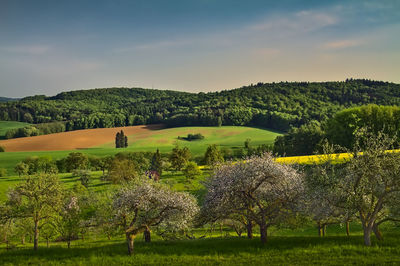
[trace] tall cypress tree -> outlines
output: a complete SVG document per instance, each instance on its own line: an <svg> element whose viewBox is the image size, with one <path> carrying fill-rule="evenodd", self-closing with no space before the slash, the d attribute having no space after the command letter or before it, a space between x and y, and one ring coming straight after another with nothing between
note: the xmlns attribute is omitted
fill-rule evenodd
<svg viewBox="0 0 400 266"><path fill-rule="evenodd" d="M115 140L115 146L116 148L120 148L121 143L120 138L121 140L120 132L117 132Z"/></svg>

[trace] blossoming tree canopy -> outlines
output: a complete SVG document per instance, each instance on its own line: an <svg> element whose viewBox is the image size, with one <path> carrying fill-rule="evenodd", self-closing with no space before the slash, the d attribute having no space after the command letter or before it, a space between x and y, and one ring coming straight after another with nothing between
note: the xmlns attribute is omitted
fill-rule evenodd
<svg viewBox="0 0 400 266"><path fill-rule="evenodd" d="M114 196L113 205L115 213L115 221L124 231L128 246L128 253L132 255L134 246L134 238L140 233L153 227L166 227L177 230L187 228L190 223L198 211L198 207L195 198L187 193L181 192L176 192L163 185L148 181L145 181L139 184L132 185L120 189Z"/></svg>
<svg viewBox="0 0 400 266"><path fill-rule="evenodd" d="M283 216L290 215L292 208L296 205L297 201L303 190L303 181L302 177L293 167L276 163L271 154L266 154L261 157L253 157L245 161L235 163L237 164L228 163L219 167L214 173L213 177L206 185L208 190L203 207L208 213L208 215L221 218L233 214L241 214L246 216L260 226L261 240L264 244L267 239L267 228L272 225L278 223Z"/></svg>

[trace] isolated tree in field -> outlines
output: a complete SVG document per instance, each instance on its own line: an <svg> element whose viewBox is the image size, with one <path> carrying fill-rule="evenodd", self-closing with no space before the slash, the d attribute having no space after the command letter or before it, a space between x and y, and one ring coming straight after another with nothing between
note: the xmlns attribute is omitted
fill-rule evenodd
<svg viewBox="0 0 400 266"><path fill-rule="evenodd" d="M15 172L18 173L19 177L23 176L24 175L28 174L29 168L29 167L26 163L22 162L21 162L17 164L14 169Z"/></svg>
<svg viewBox="0 0 400 266"><path fill-rule="evenodd" d="M124 148L128 147L128 140L127 135L126 137L122 129L119 133L118 131L116 135L115 142L116 148Z"/></svg>
<svg viewBox="0 0 400 266"><path fill-rule="evenodd" d="M54 214L61 202L61 195L62 197L61 188L57 176L51 175L37 175L39 176L29 177L9 192L8 197L8 203L13 209L12 213L18 218L28 218L32 219L34 226L34 250L38 250L39 233L44 221L50 219Z"/></svg>
<svg viewBox="0 0 400 266"><path fill-rule="evenodd" d="M151 165L150 170L155 171L161 176L162 174L162 160L161 155L159 151L159 149L157 149L157 150L154 154L151 160Z"/></svg>
<svg viewBox="0 0 400 266"><path fill-rule="evenodd" d="M380 236L378 226L383 223L394 219L390 212L391 204L397 202L400 197L400 158L399 154L385 151L392 148L396 140L381 132L375 133L368 132L365 128L357 132L353 149L353 158L348 162L342 182L341 189L346 193L348 209L356 211L362 225L364 233L364 244L370 247L371 243L370 235L374 230L377 234L378 240Z"/></svg>
<svg viewBox="0 0 400 266"><path fill-rule="evenodd" d="M212 144L214 145L209 145L205 153L204 157L204 161L206 165L212 166L218 163L220 163L224 161L224 159L222 153L217 146L218 145Z"/></svg>
<svg viewBox="0 0 400 266"><path fill-rule="evenodd" d="M124 231L127 243L129 255L132 255L134 250L134 239L139 234L154 227L166 227L180 229L186 228L198 211L198 207L194 197L186 193L173 191L165 186L149 181L144 181L140 184L135 184L122 188L115 194L113 202L113 208L115 212L115 221Z"/></svg>
<svg viewBox="0 0 400 266"><path fill-rule="evenodd" d="M87 155L79 152L72 152L67 156L65 161L66 165L66 168L67 172L71 172L72 170L81 169L87 169L89 164L89 160Z"/></svg>
<svg viewBox="0 0 400 266"><path fill-rule="evenodd" d="M196 163L191 161L190 163L189 161L183 170L184 175L189 179L193 179L197 176L202 174L202 172L199 167Z"/></svg>
<svg viewBox="0 0 400 266"><path fill-rule="evenodd" d="M277 224L290 215L300 196L303 192L303 181L301 175L290 166L276 163L270 154L266 154L262 157L253 157L245 161L241 161L234 164L229 163L221 166L215 171L211 180L206 186L208 190L203 208L213 213L235 214L242 215L247 214L250 220L258 224L260 229L261 240L264 244L267 240L267 229L272 225Z"/></svg>
<svg viewBox="0 0 400 266"><path fill-rule="evenodd" d="M179 146L180 145L175 145L175 146L172 151L169 158L171 165L176 171L180 170L186 165L189 160L191 156L189 149L186 147L185 147L181 149Z"/></svg>

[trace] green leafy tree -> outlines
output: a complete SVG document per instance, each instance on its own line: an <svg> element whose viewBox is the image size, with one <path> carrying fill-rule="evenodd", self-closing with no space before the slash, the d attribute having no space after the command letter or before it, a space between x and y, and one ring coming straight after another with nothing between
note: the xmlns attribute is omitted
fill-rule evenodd
<svg viewBox="0 0 400 266"><path fill-rule="evenodd" d="M212 144L214 145L209 145L205 153L204 157L204 161L206 165L212 166L218 163L220 163L224 161L224 158L221 151L220 150L217 146L218 145Z"/></svg>
<svg viewBox="0 0 400 266"><path fill-rule="evenodd" d="M153 155L151 162L151 166L150 170L155 171L161 176L162 174L162 169L163 171L162 164L162 160L161 155L159 151L159 149L157 149L155 153Z"/></svg>
<svg viewBox="0 0 400 266"><path fill-rule="evenodd" d="M87 155L79 152L72 152L67 156L65 161L66 167L67 172L71 172L72 170L79 169L87 169L89 165L89 160Z"/></svg>
<svg viewBox="0 0 400 266"><path fill-rule="evenodd" d="M108 172L108 178L115 184L119 184L131 181L138 178L139 176L138 170L136 164L133 162L129 160L125 159L124 160L114 159L110 166L110 168Z"/></svg>
<svg viewBox="0 0 400 266"><path fill-rule="evenodd" d="M177 143L173 149L169 157L170 162L172 167L177 171L182 169L187 163L189 160L191 156L189 149L186 147L185 147L181 149Z"/></svg>
<svg viewBox="0 0 400 266"><path fill-rule="evenodd" d="M198 165L194 162L190 161L191 162L188 162L183 170L184 175L189 179L193 179L197 176L201 175L202 173Z"/></svg>
<svg viewBox="0 0 400 266"><path fill-rule="evenodd" d="M34 250L38 250L39 233L45 221L51 218L54 214L61 202L62 192L58 177L54 175L42 175L32 176L28 177L25 181L19 184L13 189L12 189L8 195L8 203L13 209L12 213L15 217L22 218L29 218L33 221L34 229Z"/></svg>
<svg viewBox="0 0 400 266"><path fill-rule="evenodd" d="M19 163L15 166L14 170L19 176L20 177L24 175L28 174L29 168L29 167L26 163L22 162Z"/></svg>

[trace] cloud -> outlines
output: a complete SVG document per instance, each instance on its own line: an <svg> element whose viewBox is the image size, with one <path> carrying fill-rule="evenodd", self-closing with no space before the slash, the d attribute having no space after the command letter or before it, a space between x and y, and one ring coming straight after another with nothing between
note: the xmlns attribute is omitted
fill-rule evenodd
<svg viewBox="0 0 400 266"><path fill-rule="evenodd" d="M266 20L249 26L248 29L254 31L265 32L269 32L271 31L284 33L303 32L307 32L312 31L329 26L337 24L339 21L338 17L326 12L320 11L316 11L304 10L299 12L290 14L284 17L270 18Z"/></svg>
<svg viewBox="0 0 400 266"><path fill-rule="evenodd" d="M14 46L0 47L0 49L6 52L11 53L19 54L36 55L42 55L48 52L51 48L50 46L44 45L18 45Z"/></svg>
<svg viewBox="0 0 400 266"><path fill-rule="evenodd" d="M362 42L358 40L337 40L339 41L334 41L326 43L322 46L325 49L343 49L347 48L356 47L362 45Z"/></svg>

